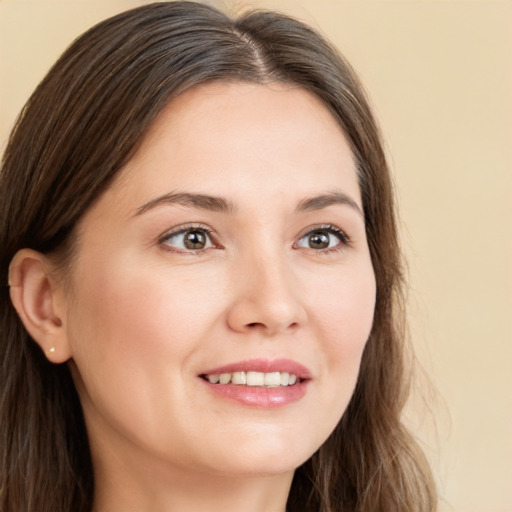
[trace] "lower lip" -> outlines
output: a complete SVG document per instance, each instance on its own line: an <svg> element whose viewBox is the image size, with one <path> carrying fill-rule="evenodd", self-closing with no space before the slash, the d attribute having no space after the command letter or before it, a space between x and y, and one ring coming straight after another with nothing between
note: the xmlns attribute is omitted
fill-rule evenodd
<svg viewBox="0 0 512 512"><path fill-rule="evenodd" d="M250 386L229 384L213 384L206 380L201 379L205 386L214 393L226 399L231 400L243 405L261 408L275 408L284 406L294 402L300 399L305 395L307 386L309 379L291 386L271 387Z"/></svg>

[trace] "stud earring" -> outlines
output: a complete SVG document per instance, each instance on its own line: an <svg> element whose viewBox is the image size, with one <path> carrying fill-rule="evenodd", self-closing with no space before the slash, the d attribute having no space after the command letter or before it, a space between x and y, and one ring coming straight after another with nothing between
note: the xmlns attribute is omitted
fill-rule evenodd
<svg viewBox="0 0 512 512"><path fill-rule="evenodd" d="M57 347L54 346L50 347L47 351L47 353L52 354L56 352L56 348Z"/></svg>

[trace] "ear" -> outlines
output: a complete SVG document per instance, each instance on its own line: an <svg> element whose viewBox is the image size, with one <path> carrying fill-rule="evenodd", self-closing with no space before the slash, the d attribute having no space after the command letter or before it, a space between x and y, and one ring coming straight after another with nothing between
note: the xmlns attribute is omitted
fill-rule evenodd
<svg viewBox="0 0 512 512"><path fill-rule="evenodd" d="M65 314L62 285L58 287L58 283L51 271L52 267L45 255L30 249L21 249L12 259L9 269L9 283L11 300L23 324L30 335L44 352L48 360L54 363L63 363L71 357L71 353L65 325Z"/></svg>

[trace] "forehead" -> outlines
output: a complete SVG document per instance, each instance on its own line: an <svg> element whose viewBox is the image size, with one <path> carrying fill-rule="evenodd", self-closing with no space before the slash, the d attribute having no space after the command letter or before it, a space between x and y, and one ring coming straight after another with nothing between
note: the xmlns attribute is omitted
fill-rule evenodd
<svg viewBox="0 0 512 512"><path fill-rule="evenodd" d="M169 191L192 189L196 192L224 195L251 194L255 196L274 190L305 196L340 188L349 193L360 203L356 169L352 152L341 127L322 101L312 94L296 86L278 83L262 84L216 82L197 86L174 98L160 114L148 131L137 152L122 172L123 182L135 188L138 196L147 198Z"/></svg>

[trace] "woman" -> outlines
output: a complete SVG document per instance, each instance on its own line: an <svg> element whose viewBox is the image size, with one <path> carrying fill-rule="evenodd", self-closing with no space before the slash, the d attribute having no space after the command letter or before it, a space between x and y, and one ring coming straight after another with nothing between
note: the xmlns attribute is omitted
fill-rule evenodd
<svg viewBox="0 0 512 512"><path fill-rule="evenodd" d="M254 511L434 511L436 499L428 464L399 419L407 394L405 350L400 304L401 272L390 180L378 131L359 82L348 64L313 30L286 16L260 12L232 20L213 8L190 2L156 3L117 15L90 29L65 52L27 102L7 147L0 177L2 302L1 511L199 511L216 509Z"/></svg>

